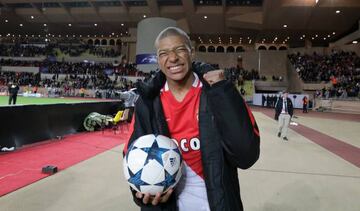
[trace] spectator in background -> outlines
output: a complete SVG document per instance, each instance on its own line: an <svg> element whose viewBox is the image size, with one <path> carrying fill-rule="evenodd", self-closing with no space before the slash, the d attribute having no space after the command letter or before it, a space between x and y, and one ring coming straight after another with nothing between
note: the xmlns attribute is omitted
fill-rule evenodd
<svg viewBox="0 0 360 211"><path fill-rule="evenodd" d="M85 97L85 89L82 87L79 91L80 97Z"/></svg>
<svg viewBox="0 0 360 211"><path fill-rule="evenodd" d="M34 94L36 94L38 90L38 86L36 84L33 88L33 90L32 90Z"/></svg>
<svg viewBox="0 0 360 211"><path fill-rule="evenodd" d="M282 137L284 141L288 141L287 135L288 127L290 123L291 118L293 114L293 106L292 102L290 98L288 98L288 94L285 90L282 97L280 97L275 106L275 119L278 120L278 132L277 137Z"/></svg>
<svg viewBox="0 0 360 211"><path fill-rule="evenodd" d="M242 87L241 86L240 93L242 96L245 96L246 92L244 88Z"/></svg>
<svg viewBox="0 0 360 211"><path fill-rule="evenodd" d="M308 99L305 95L302 100L303 102L303 113L308 113L308 108L307 110L308 106Z"/></svg>
<svg viewBox="0 0 360 211"><path fill-rule="evenodd" d="M14 83L10 82L8 88L9 97L9 101L8 103L10 106L12 102L13 105L16 105L17 96L19 89L19 87L16 82Z"/></svg>
<svg viewBox="0 0 360 211"><path fill-rule="evenodd" d="M264 94L262 94L262 107L264 107L266 102L266 98Z"/></svg>

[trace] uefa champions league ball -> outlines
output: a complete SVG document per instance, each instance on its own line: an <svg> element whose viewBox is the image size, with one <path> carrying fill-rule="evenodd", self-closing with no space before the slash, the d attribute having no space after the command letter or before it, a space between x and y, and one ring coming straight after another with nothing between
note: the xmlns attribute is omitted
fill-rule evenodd
<svg viewBox="0 0 360 211"><path fill-rule="evenodd" d="M125 177L129 185L136 191L143 193L150 193L150 195L156 195L157 192L164 193L169 189L174 187L179 182L182 172L181 173L182 165L182 159L181 154L176 142L169 138L161 135L156 136L152 134L142 136L133 142L128 149L128 151L123 160L123 169Z"/></svg>

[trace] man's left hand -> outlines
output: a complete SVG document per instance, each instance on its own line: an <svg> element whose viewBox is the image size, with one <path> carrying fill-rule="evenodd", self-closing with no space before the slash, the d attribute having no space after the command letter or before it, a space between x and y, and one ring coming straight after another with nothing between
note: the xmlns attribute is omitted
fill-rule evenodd
<svg viewBox="0 0 360 211"><path fill-rule="evenodd" d="M207 83L211 86L220 81L225 80L224 72L225 71L221 69L219 70L210 71L204 74L203 77Z"/></svg>

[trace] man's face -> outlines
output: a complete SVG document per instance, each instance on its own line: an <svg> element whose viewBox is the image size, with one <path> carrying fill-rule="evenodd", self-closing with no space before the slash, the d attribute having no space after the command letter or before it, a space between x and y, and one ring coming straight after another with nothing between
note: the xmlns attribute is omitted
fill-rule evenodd
<svg viewBox="0 0 360 211"><path fill-rule="evenodd" d="M283 96L283 98L287 98L288 97L288 93L284 93Z"/></svg>
<svg viewBox="0 0 360 211"><path fill-rule="evenodd" d="M190 71L192 59L192 55L193 51L186 45L184 39L179 36L169 36L162 39L158 41L157 51L158 63L161 70L166 76L168 80L179 81L183 80Z"/></svg>

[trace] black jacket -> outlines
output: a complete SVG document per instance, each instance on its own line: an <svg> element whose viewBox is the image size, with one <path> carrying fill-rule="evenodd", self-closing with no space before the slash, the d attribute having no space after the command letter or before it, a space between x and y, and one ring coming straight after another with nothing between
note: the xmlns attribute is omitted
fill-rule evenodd
<svg viewBox="0 0 360 211"><path fill-rule="evenodd" d="M283 104L283 98L281 97L279 97L276 103L275 108L275 120L278 120L278 118L282 110ZM288 114L292 117L293 115L293 106L292 102L290 98L287 98L287 100Z"/></svg>
<svg viewBox="0 0 360 211"><path fill-rule="evenodd" d="M9 85L8 88L9 95L17 95L19 90L19 86L15 84L11 85Z"/></svg>
<svg viewBox="0 0 360 211"><path fill-rule="evenodd" d="M258 160L260 151L260 140L258 128L251 112L234 86L230 81L221 81L211 87L203 80L202 75L206 72L213 69L211 66L199 63L192 63L192 70L197 73L203 84L203 87L200 99L199 118L199 127L201 146L201 153L204 177L209 204L212 211L240 211L244 209L241 202L237 168L246 169L250 167ZM139 84L138 88L140 95L135 107L135 115L134 130L125 149L135 140L139 137L146 134L161 134L166 136L170 136L168 127L163 112L162 106L159 95L161 89L166 81L165 75L161 72L157 72L155 77L147 83ZM176 211L176 198L174 192L169 200L165 203L156 206L150 205L145 205L138 199L134 196L134 200L143 210Z"/></svg>

